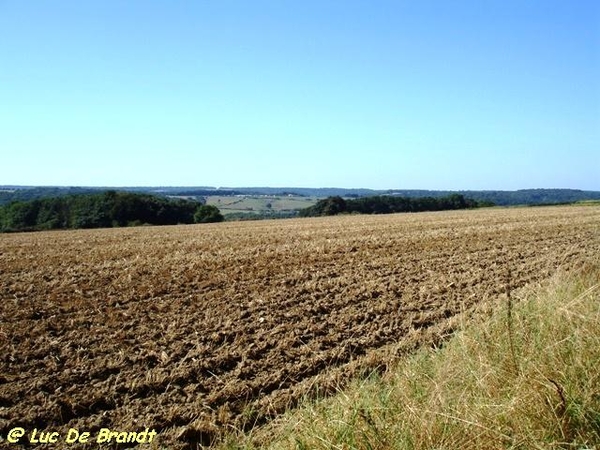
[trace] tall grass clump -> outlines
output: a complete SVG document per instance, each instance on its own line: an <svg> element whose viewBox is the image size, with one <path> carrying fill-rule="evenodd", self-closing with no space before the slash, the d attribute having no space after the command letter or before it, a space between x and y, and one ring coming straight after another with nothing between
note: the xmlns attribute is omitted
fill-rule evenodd
<svg viewBox="0 0 600 450"><path fill-rule="evenodd" d="M559 273L543 285L512 293L488 315L469 320L442 348L424 349L401 360L383 375L372 374L354 382L332 397L305 403L270 425L246 435L230 436L224 448L326 449L600 449L600 265L589 264L572 273Z"/></svg>

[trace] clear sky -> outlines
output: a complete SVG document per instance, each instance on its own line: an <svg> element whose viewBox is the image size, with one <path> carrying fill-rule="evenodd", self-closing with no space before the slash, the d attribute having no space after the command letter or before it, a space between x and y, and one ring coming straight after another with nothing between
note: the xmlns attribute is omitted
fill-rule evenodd
<svg viewBox="0 0 600 450"><path fill-rule="evenodd" d="M173 186L264 186L468 189L572 188L600 190L600 2L596 0L518 0L304 1L0 0L0 185Z"/></svg>

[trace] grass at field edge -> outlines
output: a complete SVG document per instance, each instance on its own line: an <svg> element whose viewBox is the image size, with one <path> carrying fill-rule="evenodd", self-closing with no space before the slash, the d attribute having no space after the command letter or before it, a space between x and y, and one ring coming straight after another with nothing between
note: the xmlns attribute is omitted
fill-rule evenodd
<svg viewBox="0 0 600 450"><path fill-rule="evenodd" d="M425 349L399 360L397 366L382 375L374 373L355 381L332 397L319 399L307 399L300 406L264 427L246 433L234 432L219 446L223 449L481 449L600 449L600 310L600 262L583 264L572 273L560 272L545 283L504 297L499 305L465 321L460 331L441 348Z"/></svg>

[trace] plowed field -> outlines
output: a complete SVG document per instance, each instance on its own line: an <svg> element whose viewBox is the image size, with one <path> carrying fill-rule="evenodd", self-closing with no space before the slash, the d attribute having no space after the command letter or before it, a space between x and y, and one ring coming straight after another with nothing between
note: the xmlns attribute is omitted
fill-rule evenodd
<svg viewBox="0 0 600 450"><path fill-rule="evenodd" d="M156 429L158 447L190 449L209 442L231 427L248 427L275 415L312 390L331 388L359 370L382 365L397 353L444 338L454 327L454 316L487 299L499 298L506 290L548 277L559 266L569 267L600 254L600 206L529 208L288 220L184 226L72 231L0 235L0 434L4 439L12 428L55 430L64 436L70 427L95 432L102 428L130 431ZM59 443L46 448L79 448Z"/></svg>

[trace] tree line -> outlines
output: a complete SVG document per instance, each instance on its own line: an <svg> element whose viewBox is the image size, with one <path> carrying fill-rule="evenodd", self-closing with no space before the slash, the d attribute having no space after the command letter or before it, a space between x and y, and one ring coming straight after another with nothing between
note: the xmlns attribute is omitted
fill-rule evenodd
<svg viewBox="0 0 600 450"><path fill-rule="evenodd" d="M217 207L210 205L203 205L193 201L179 199L175 200L151 195L127 192L119 192L111 190L99 194L83 195L72 195L13 202L0 207L0 232L17 231L29 231L59 229L120 227L149 224L154 225L164 225L219 222L224 219Z"/></svg>
<svg viewBox="0 0 600 450"><path fill-rule="evenodd" d="M145 193L153 195L166 195L186 197L192 197L200 201L202 197L238 195L286 195L314 197L320 198L338 196L345 198L355 198L377 196L396 196L412 198L419 198L426 197L441 198L456 194L462 195L480 202L491 202L499 206L519 205L561 204L589 200L600 200L600 191L585 191L570 189L529 189L514 191L472 191L406 190L394 189L384 190L327 188L244 188L184 187L108 187L104 188L90 187L42 187L4 186L0 185L0 206L15 201L27 201L39 198L54 197L77 194L94 194L110 190L129 192Z"/></svg>
<svg viewBox="0 0 600 450"><path fill-rule="evenodd" d="M493 206L490 202L481 203L458 194L455 194L440 198L428 197L413 198L394 196L379 196L363 197L352 199L345 199L339 196L329 197L318 202L312 206L301 210L299 215L303 217L322 216L357 213L364 214L383 214L403 212L412 212L454 210L472 208L483 206Z"/></svg>

